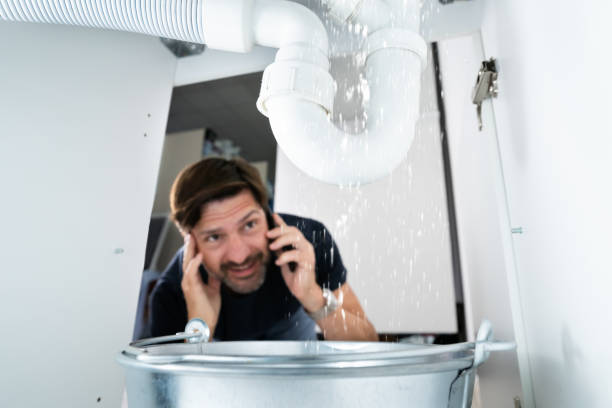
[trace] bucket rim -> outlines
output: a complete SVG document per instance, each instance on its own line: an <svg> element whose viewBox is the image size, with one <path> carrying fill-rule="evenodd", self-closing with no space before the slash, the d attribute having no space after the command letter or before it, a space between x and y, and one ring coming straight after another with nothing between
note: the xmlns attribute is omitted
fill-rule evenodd
<svg viewBox="0 0 612 408"><path fill-rule="evenodd" d="M194 373L205 374L210 373L231 375L312 376L370 376L408 374L460 370L470 368L474 361L474 343L460 343L449 345L418 345L402 343L348 342L332 341L236 341L227 342L191 344L187 343L150 346L137 348L129 346L121 352L117 358L120 364L130 369L160 372L189 374ZM263 355L248 350L265 349L273 346L279 353L271 355ZM282 353L283 349L295 350L301 347L310 352L300 354ZM227 354L228 349L242 351Z"/></svg>

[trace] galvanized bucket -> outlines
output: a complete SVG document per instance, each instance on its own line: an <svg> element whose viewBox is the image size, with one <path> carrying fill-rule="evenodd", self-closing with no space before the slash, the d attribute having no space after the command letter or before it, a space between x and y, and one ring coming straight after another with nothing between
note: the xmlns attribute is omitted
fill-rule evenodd
<svg viewBox="0 0 612 408"><path fill-rule="evenodd" d="M198 342L160 345L155 343L178 339L201 340L206 337L199 333L187 332L133 343L119 354L118 360L125 367L129 408L254 407L369 407L470 408L476 367L486 360L490 351L513 349L515 344L493 342L490 324L485 321L479 331L476 342L447 345L417 345L397 343L315 341L278 341Z"/></svg>

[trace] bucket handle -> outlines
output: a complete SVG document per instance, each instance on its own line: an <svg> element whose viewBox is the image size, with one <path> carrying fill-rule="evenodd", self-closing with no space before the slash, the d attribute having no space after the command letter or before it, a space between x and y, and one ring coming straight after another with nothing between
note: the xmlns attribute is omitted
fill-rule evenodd
<svg viewBox="0 0 612 408"><path fill-rule="evenodd" d="M516 349L516 343L512 342L499 342L493 341L493 334L492 325L489 320L485 319L481 323L480 327L477 333L475 344L473 367L477 367L484 363L489 357L491 351L504 351Z"/></svg>
<svg viewBox="0 0 612 408"><path fill-rule="evenodd" d="M189 343L204 343L209 341L210 337L210 330L207 324L202 319L196 318L192 318L187 324L184 331L171 335L149 338L140 340L130 343L129 347L140 348L152 345L176 341L185 340Z"/></svg>

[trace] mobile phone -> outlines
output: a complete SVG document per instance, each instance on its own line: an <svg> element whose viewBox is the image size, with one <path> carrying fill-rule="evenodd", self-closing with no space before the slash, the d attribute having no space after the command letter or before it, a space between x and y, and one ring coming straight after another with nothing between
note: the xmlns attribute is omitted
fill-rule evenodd
<svg viewBox="0 0 612 408"><path fill-rule="evenodd" d="M204 284L208 284L208 273L204 267L203 265L200 265L198 269L199 272L202 280Z"/></svg>
<svg viewBox="0 0 612 408"><path fill-rule="evenodd" d="M277 227L277 226L272 215L271 209L267 208L265 210L266 217L268 224L269 229L272 229ZM291 272L295 272L295 271L297 267L297 263L293 262L290 262L288 266ZM294 249L291 245L288 245L281 248L282 252ZM271 240L268 241L271 242Z"/></svg>

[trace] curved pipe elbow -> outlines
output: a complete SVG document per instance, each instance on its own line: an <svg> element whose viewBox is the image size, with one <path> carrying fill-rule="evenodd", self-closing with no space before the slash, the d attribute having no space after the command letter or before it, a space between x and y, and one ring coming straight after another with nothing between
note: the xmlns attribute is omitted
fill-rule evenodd
<svg viewBox="0 0 612 408"><path fill-rule="evenodd" d="M303 172L316 179L327 183L341 185L360 185L375 181L391 173L405 157L414 136L414 122L407 126L407 132L393 132L388 123L377 127L376 131L367 131L360 135L347 134L339 130L328 118L324 111L314 103L289 97L278 97L268 102L269 117L272 130L281 149L294 164ZM296 114L300 119L296 120Z"/></svg>
<svg viewBox="0 0 612 408"><path fill-rule="evenodd" d="M422 57L414 52L397 49L382 49L369 56L366 68L367 81L370 87L370 98L366 107L367 119L367 128L361 135L347 134L336 127L330 120L324 105L317 102L315 98L306 98L300 94L283 93L279 92L269 97L265 103L272 130L281 149L296 166L312 177L328 183L344 185L353 185L371 182L390 174L406 156L415 136L415 126L418 121L422 64Z"/></svg>
<svg viewBox="0 0 612 408"><path fill-rule="evenodd" d="M280 48L290 44L301 44L308 45L317 49L327 56L329 49L327 34L324 26L314 12L300 4L288 1L270 0L255 0L253 12L253 34L255 43L264 46Z"/></svg>

